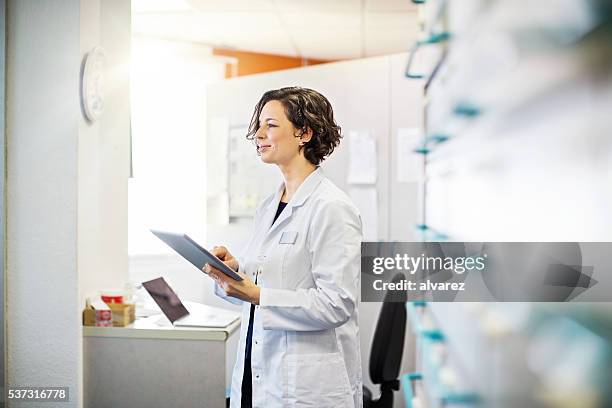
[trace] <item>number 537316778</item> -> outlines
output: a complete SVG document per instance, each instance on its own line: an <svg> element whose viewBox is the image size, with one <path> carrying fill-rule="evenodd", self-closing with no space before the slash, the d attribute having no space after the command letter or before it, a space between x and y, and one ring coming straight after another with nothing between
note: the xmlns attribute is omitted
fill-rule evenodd
<svg viewBox="0 0 612 408"><path fill-rule="evenodd" d="M69 395L68 387L9 387L7 395L8 399L15 400L40 401L58 401L56 402L68 401L68 393Z"/></svg>

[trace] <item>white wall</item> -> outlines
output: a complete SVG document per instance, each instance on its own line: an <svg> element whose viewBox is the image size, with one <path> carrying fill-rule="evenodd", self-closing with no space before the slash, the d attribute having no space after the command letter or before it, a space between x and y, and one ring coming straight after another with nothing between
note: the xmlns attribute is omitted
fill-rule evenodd
<svg viewBox="0 0 612 408"><path fill-rule="evenodd" d="M129 116L127 105L128 75L121 67L129 51L130 2L115 0L28 0L8 1L7 62L7 315L8 386L37 386L60 385L70 387L70 406L82 406L81 351L81 320L82 296L97 287L122 285L127 276L127 238L126 233L128 156L127 143ZM81 63L85 52L96 44L102 44L107 50L106 111L95 125L86 124L82 116L79 96Z"/></svg>
<svg viewBox="0 0 612 408"><path fill-rule="evenodd" d="M303 86L318 90L330 100L337 120L345 135L351 130L367 130L377 139L378 179L376 185L378 205L378 225L377 238L381 240L398 240L409 241L414 239L414 226L419 218L419 182L399 183L396 175L397 160L422 160L414 157L398 158L395 149L397 129L407 127L420 127L422 123L422 81L406 80L403 75L406 59L405 53L395 55L333 63L232 79L209 87L208 94L208 113L209 123L220 122L223 117L232 128L248 125L255 104L266 90L288 86ZM217 166L227 165L227 154L216 147L224 145L219 139L223 134L218 129L209 127L207 142L208 184L209 192L219 194L227 177L219 177L225 172ZM234 224L215 224L209 221L206 242L208 246L224 244L237 254L242 249L250 231L250 223ZM368 369L371 341L380 308L379 303L360 303L360 331L365 385L371 386ZM350 186L347 182L349 149L346 138L322 166L328 177L342 189L348 191ZM268 188L268 184L261 181L266 178L274 178L274 183L280 180L277 169L268 169L263 163L261 174L254 174L252 180ZM403 371L409 371L413 365L410 344L406 344ZM216 300L207 280L207 285L204 302L223 306L223 301ZM396 406L402 406L402 396L397 392ZM213 196L209 201L216 201Z"/></svg>
<svg viewBox="0 0 612 408"><path fill-rule="evenodd" d="M100 289L116 286L121 289L127 278L127 194L129 171L130 115L129 72L131 28L130 7L122 0L81 0L81 18L80 55L84 55L98 44L104 47L106 56L105 105L103 116L92 124L79 117L78 162L78 261L80 298L83 303L86 296L96 295Z"/></svg>

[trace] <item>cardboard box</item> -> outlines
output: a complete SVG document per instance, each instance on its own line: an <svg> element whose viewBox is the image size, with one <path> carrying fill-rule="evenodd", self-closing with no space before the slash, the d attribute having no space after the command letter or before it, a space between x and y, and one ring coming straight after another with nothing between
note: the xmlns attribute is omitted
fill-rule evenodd
<svg viewBox="0 0 612 408"><path fill-rule="evenodd" d="M90 305L88 305L83 311L83 325L86 326L95 326L95 309Z"/></svg>
<svg viewBox="0 0 612 408"><path fill-rule="evenodd" d="M135 321L135 304L115 304L111 303L106 305L111 310L112 316L112 326L117 327L124 327ZM83 326L96 326L96 309L88 302L83 312Z"/></svg>
<svg viewBox="0 0 612 408"><path fill-rule="evenodd" d="M114 327L124 327L132 323L135 319L135 304L126 304L108 303L108 307L111 309L112 315L112 322Z"/></svg>

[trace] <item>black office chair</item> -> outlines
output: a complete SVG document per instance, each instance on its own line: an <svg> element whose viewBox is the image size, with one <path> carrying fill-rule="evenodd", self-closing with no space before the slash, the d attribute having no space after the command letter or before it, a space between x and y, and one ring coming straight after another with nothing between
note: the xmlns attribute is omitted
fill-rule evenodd
<svg viewBox="0 0 612 408"><path fill-rule="evenodd" d="M388 408L393 407L394 391L399 390L399 374L402 358L406 326L406 297L404 292L398 297L398 293L387 292L377 323L372 343L369 366L370 378L374 384L380 384L381 395L377 400L373 400L372 392L364 386L363 391L363 408ZM397 282L404 278L400 273L393 278L392 282ZM392 297L396 300L404 300L399 302L386 302Z"/></svg>

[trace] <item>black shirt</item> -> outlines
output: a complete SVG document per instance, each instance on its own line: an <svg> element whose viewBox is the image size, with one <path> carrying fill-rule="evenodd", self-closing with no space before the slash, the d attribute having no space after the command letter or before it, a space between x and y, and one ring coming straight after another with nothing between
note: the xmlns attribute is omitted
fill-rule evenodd
<svg viewBox="0 0 612 408"><path fill-rule="evenodd" d="M255 305L251 303L249 322L245 343L245 357L243 375L241 390L241 408L252 408L252 379L251 356L252 345L253 325L255 309ZM286 207L287 203L280 201L272 225L282 212L285 207ZM257 283L257 275L254 282Z"/></svg>

